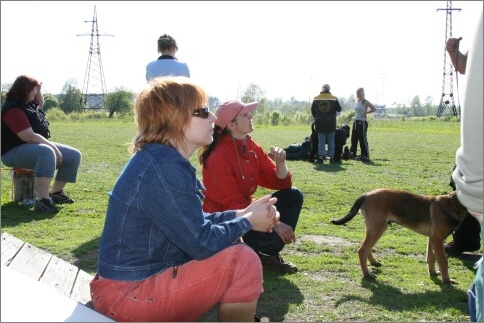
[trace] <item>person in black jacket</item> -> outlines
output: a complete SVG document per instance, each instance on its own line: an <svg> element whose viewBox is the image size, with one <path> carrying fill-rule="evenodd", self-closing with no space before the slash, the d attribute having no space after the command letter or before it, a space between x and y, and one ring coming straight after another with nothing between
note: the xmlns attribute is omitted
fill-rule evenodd
<svg viewBox="0 0 484 323"><path fill-rule="evenodd" d="M314 98L311 108L311 112L314 119L315 127L318 134L318 158L317 162L323 162L326 158L327 153L330 158L330 163L334 162L335 148L335 144L334 140L336 127L336 120L337 112L341 112L341 106L335 95L330 94L330 84L324 84L319 95ZM328 148L326 151L326 144L327 143Z"/></svg>
<svg viewBox="0 0 484 323"><path fill-rule="evenodd" d="M56 213L60 210L53 204L72 203L75 202L62 191L67 182L76 183L77 174L81 159L80 151L70 146L50 141L49 123L42 108L44 100L41 90L42 84L34 78L26 75L19 75L6 94L6 100L1 111L1 160L5 166L35 170L35 185L38 198L35 205L35 210L42 213ZM51 189L50 186L56 167L58 171Z"/></svg>

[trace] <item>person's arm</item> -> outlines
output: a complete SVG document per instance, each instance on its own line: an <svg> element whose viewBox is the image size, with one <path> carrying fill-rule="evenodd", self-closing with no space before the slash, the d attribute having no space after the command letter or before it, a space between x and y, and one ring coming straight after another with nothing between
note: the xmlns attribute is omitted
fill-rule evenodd
<svg viewBox="0 0 484 323"><path fill-rule="evenodd" d="M276 166L276 177L279 179L285 179L288 175L289 172L287 167L286 160L286 152L282 149L278 147L270 147L270 151L268 155L274 162Z"/></svg>
<svg viewBox="0 0 484 323"><path fill-rule="evenodd" d="M367 100L365 100L366 113L364 114L366 115L370 114L376 111L376 109L372 103ZM369 109L371 110L368 110Z"/></svg>
<svg viewBox="0 0 484 323"><path fill-rule="evenodd" d="M337 112L341 112L342 108L337 98L336 100L336 107L335 111Z"/></svg>
<svg viewBox="0 0 484 323"><path fill-rule="evenodd" d="M34 132L26 115L24 111L19 108L12 108L5 112L2 119L5 124L23 141L27 143L42 143L47 145L53 148L56 154L57 158L57 163L60 165L62 162L62 155L58 148L52 143L47 139L40 135Z"/></svg>
<svg viewBox="0 0 484 323"><path fill-rule="evenodd" d="M40 108L43 108L44 104L44 99L43 95L41 91L42 85L42 83L40 83L37 87L37 92L34 97L34 100L39 104Z"/></svg>
<svg viewBox="0 0 484 323"><path fill-rule="evenodd" d="M464 74L466 69L468 51L465 55L459 51L459 44L461 39L462 41L462 37L458 37L460 38L449 38L446 43L446 49L450 57L454 67L459 73Z"/></svg>

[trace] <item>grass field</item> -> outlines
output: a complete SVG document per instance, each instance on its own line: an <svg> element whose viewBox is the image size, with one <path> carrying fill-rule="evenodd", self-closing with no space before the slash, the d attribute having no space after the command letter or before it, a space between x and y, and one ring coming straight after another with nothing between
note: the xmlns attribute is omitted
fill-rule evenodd
<svg viewBox="0 0 484 323"><path fill-rule="evenodd" d="M364 236L364 223L360 214L345 226L334 226L329 221L345 214L359 194L380 187L398 188L424 195L438 195L451 191L448 185L460 139L459 123L432 121L387 121L371 120L368 134L372 163L363 163L351 160L345 161L340 165L318 164L300 161L288 161L294 184L304 192L305 200L296 233L297 242L286 247L281 255L299 267L299 273L283 276L269 270L264 273L264 293L260 299L257 312L263 317L262 321L384 321L392 322L411 321L469 321L467 302L467 290L475 276L472 266L479 254L465 258L449 258L449 273L459 283L454 285L442 285L440 277L428 277L425 259L426 238L398 225L392 225L374 247L374 256L382 262L382 267L374 269L378 276L375 281L362 280L356 251ZM109 120L51 122L52 140L72 145L82 151L83 158L77 183L67 185L65 191L77 201L73 205L62 205L57 215L43 215L14 204L10 198L10 180L8 171L2 171L2 202L1 225L2 230L64 259L93 274L96 269L98 240L103 226L108 197L107 193L113 186L119 173L129 157L127 147L135 132L135 124L131 121ZM310 126L268 127L257 126L252 137L267 149L272 145L282 147L301 141L310 134ZM210 311L202 320L215 321L214 311ZM260 188L256 195L261 196L269 192ZM197 168L196 156L192 156L192 162Z"/></svg>

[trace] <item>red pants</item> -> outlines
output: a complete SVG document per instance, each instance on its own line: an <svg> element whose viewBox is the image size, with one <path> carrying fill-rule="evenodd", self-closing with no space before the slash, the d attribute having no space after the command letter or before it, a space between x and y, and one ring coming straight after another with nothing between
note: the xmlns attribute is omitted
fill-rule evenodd
<svg viewBox="0 0 484 323"><path fill-rule="evenodd" d="M216 305L222 303L246 303L258 299L263 291L262 283L263 279L262 267L259 258L251 248L244 244L238 244L225 249L213 256L203 260L193 260L181 266L169 268L162 272L141 281L121 281L102 278L97 275L90 284L91 294L94 308L99 312L117 321L195 321Z"/></svg>

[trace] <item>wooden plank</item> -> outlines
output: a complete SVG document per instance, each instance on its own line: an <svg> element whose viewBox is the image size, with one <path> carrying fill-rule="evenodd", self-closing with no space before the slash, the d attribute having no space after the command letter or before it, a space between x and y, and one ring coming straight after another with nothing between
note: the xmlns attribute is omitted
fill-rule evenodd
<svg viewBox="0 0 484 323"><path fill-rule="evenodd" d="M66 296L70 297L72 288L75 282L77 275L79 269L75 266L61 259L54 255L52 257L39 281L44 283L52 287L62 294Z"/></svg>
<svg viewBox="0 0 484 323"><path fill-rule="evenodd" d="M52 255L26 242L15 257L10 263L9 267L27 275L28 276L34 278L35 280L39 280L43 274L45 269L49 262L52 257Z"/></svg>
<svg viewBox="0 0 484 323"><path fill-rule="evenodd" d="M4 264L8 266L12 260L17 254L24 244L24 242L17 238L5 232L2 232L1 247L1 258L2 264Z"/></svg>
<svg viewBox="0 0 484 323"><path fill-rule="evenodd" d="M69 297L82 304L90 304L91 300L89 284L93 278L93 276L75 266L28 243L26 243L15 237L5 232L2 232L1 248L2 264L7 266L47 285L53 288L62 294Z"/></svg>
<svg viewBox="0 0 484 323"><path fill-rule="evenodd" d="M82 270L79 270L76 280L73 287L71 297L81 303L84 304L91 302L90 288L89 283L93 280L93 276Z"/></svg>

